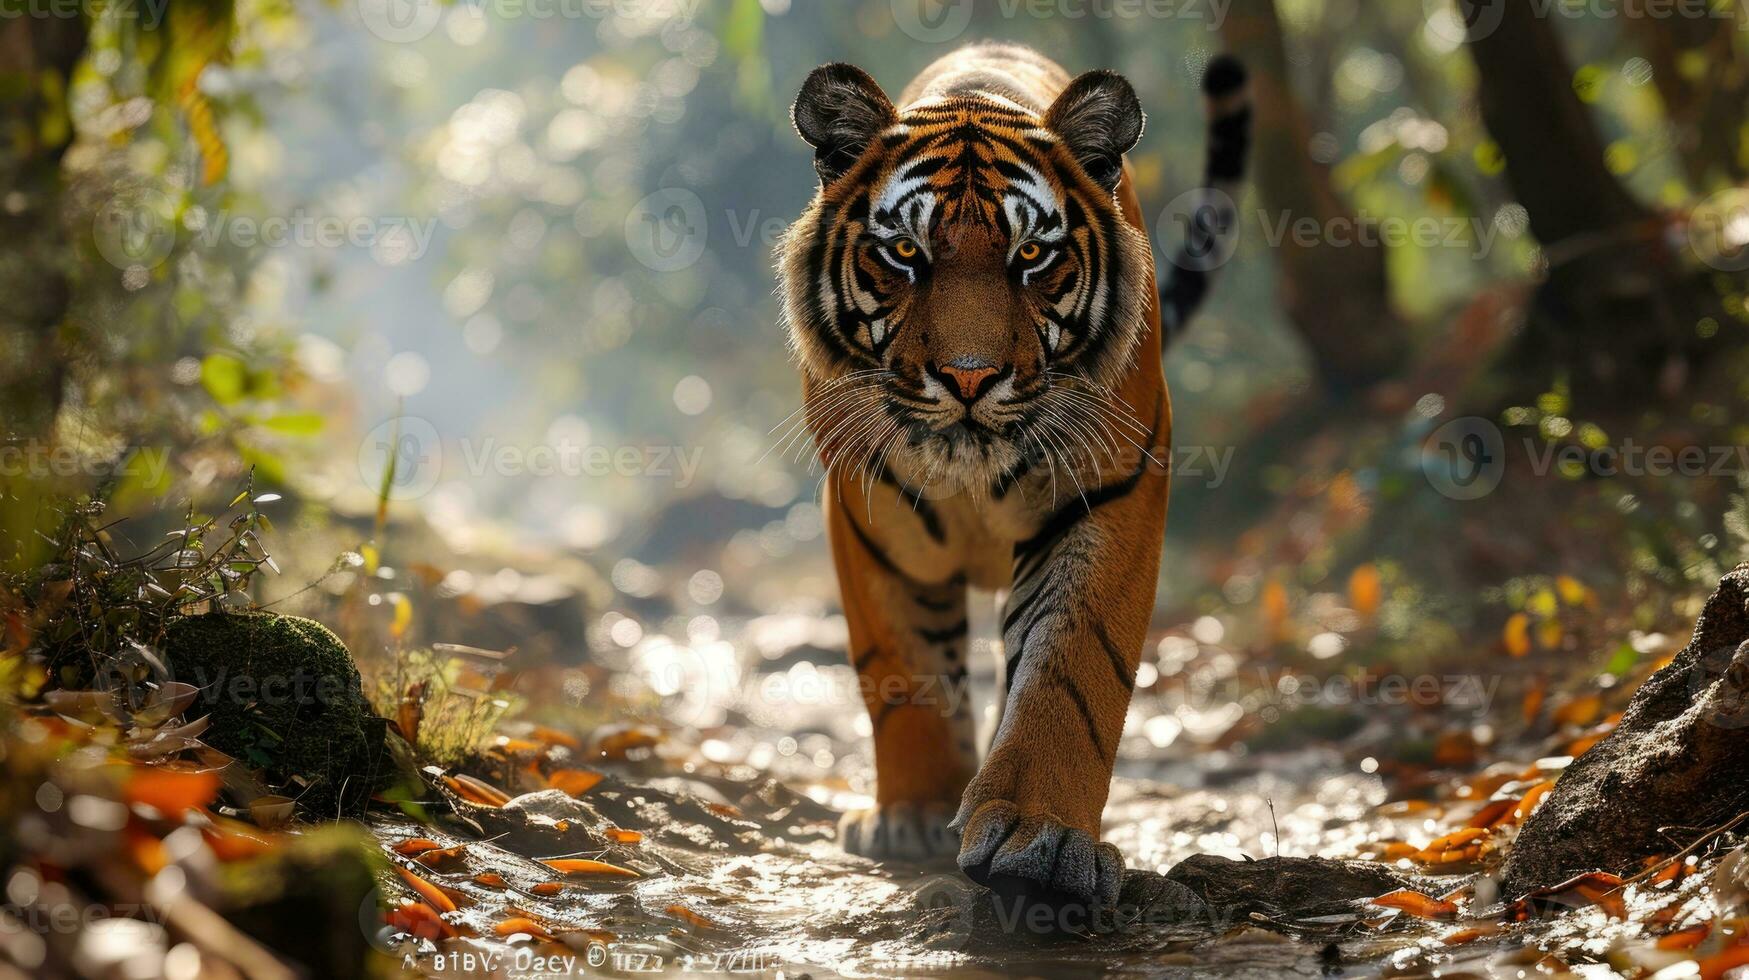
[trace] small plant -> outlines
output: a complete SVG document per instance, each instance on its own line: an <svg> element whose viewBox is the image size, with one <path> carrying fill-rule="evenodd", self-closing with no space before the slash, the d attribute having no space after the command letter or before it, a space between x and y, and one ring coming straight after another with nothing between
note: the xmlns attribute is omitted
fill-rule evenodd
<svg viewBox="0 0 1749 980"><path fill-rule="evenodd" d="M127 704L141 703L167 674L155 651L169 623L177 617L249 605L252 579L262 568L279 571L261 539L272 526L259 506L279 498L274 494L256 495L252 476L217 516L198 516L191 504L182 528L169 532L162 543L130 558L118 553L111 532L116 525L100 523L107 507L101 499L69 504L54 544L54 558L47 564L5 586L15 608L10 618L14 638L8 648L36 653L48 671L49 686L115 691Z"/></svg>

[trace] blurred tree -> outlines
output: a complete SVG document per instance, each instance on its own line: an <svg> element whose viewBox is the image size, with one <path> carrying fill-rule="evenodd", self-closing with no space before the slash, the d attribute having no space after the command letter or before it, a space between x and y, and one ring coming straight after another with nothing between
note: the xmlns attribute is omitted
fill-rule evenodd
<svg viewBox="0 0 1749 980"><path fill-rule="evenodd" d="M1652 76L1675 132L1676 146L1689 183L1704 194L1722 183L1740 183L1749 177L1749 150L1745 146L1745 106L1749 104L1749 63L1737 46L1744 26L1738 4L1717 6L1713 16L1656 18L1647 16L1624 18L1653 68Z"/></svg>
<svg viewBox="0 0 1749 980"><path fill-rule="evenodd" d="M1255 184L1267 218L1286 231L1276 248L1284 311L1309 348L1317 374L1331 392L1342 396L1397 373L1409 353L1409 336L1402 320L1389 304L1384 251L1377 237L1357 233L1363 224L1334 189L1329 167L1310 156L1313 127L1306 111L1294 94L1280 19L1273 0L1235 0L1221 30L1229 48L1250 67L1256 112ZM1317 222L1319 233L1309 238L1292 233L1295 224L1309 218Z"/></svg>
<svg viewBox="0 0 1749 980"><path fill-rule="evenodd" d="M0 123L5 129L5 147L0 152L0 185L8 188L4 207L0 207L0 237L7 245L0 262L0 411L7 441L40 437L51 427L62 398L66 358L56 337L72 296L67 272L71 257L61 200L61 160L74 135L68 97L73 73L86 47L86 23L79 17L7 17L0 21L0 62L6 97L0 104Z"/></svg>
<svg viewBox="0 0 1749 980"><path fill-rule="evenodd" d="M1687 266L1667 241L1663 220L1634 198L1609 168L1598 127L1574 88L1574 74L1551 20L1528 4L1481 0L1460 0L1460 10L1471 25L1467 46L1479 71L1478 95L1484 124L1504 154L1507 183L1528 213L1530 230L1543 246L1547 272L1534 297L1527 328L1504 365L1507 396L1516 400L1565 377L1575 397L1594 407L1631 407L1652 397L1676 395L1706 345L1706 332L1695 329L1703 319L1727 316L1710 278Z"/></svg>

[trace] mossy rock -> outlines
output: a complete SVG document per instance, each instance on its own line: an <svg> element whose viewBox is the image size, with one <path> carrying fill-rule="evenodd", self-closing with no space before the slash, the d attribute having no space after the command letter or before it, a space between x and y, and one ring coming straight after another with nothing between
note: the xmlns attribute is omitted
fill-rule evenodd
<svg viewBox="0 0 1749 980"><path fill-rule="evenodd" d="M359 673L350 652L334 633L310 619L265 613L217 612L175 620L166 629L162 650L173 677L202 691L190 714L211 714L211 723L203 737L209 744L257 769L312 816L357 815L391 769L384 752L384 724L364 697Z"/></svg>

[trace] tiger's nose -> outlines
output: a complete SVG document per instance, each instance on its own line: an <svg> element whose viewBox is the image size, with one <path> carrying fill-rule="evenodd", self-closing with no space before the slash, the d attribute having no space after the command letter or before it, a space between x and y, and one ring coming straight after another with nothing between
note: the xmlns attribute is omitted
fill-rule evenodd
<svg viewBox="0 0 1749 980"><path fill-rule="evenodd" d="M940 365L930 364L930 371L963 401L969 404L974 402L993 384L1002 371L989 361L978 357L964 356Z"/></svg>

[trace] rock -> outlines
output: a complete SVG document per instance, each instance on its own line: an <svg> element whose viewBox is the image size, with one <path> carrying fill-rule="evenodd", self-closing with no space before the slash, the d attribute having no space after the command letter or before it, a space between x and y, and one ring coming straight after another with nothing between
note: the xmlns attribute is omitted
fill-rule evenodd
<svg viewBox="0 0 1749 980"><path fill-rule="evenodd" d="M1636 693L1616 729L1573 762L1522 829L1501 871L1504 894L1510 898L1551 886L1585 871L1600 870L1626 876L1640 869L1644 857L1675 852L1707 830L1749 809L1749 691L1749 562L1726 575L1706 603L1689 644L1668 665L1650 677Z"/></svg>
<svg viewBox="0 0 1749 980"><path fill-rule="evenodd" d="M384 724L363 696L359 672L348 650L335 634L313 620L276 614L215 612L172 621L164 635L163 655L174 678L201 690L189 715L210 714L211 722L203 737L207 743L261 771L312 816L356 815L392 768L384 752Z"/></svg>
<svg viewBox="0 0 1749 980"><path fill-rule="evenodd" d="M1414 885L1382 865L1318 858L1267 858L1259 860L1238 860L1204 854L1192 856L1174 866L1164 877L1183 886L1202 901L1220 924L1239 924L1257 913L1276 923L1356 912L1356 902Z"/></svg>

